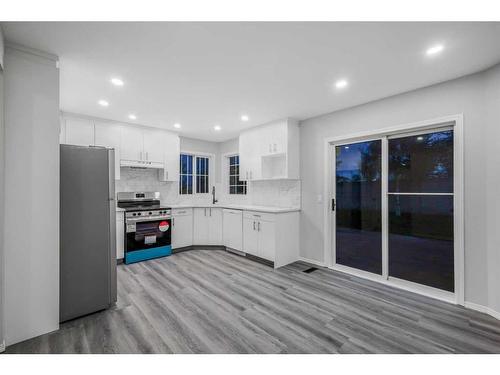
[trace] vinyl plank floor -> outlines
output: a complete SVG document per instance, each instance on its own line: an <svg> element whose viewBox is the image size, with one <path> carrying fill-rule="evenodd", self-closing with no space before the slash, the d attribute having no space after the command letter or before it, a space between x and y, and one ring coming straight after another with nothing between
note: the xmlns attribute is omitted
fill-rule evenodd
<svg viewBox="0 0 500 375"><path fill-rule="evenodd" d="M310 273L302 272L311 266L301 261L276 270L267 266L222 250L191 250L171 256L130 265L118 265L118 301L112 308L62 324L59 330L7 347L7 353L465 353L500 353L500 321L481 313L342 273L322 268Z"/></svg>

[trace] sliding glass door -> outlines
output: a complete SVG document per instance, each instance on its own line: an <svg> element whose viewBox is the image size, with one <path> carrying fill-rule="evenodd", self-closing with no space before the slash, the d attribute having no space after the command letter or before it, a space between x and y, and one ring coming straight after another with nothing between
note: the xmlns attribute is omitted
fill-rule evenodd
<svg viewBox="0 0 500 375"><path fill-rule="evenodd" d="M453 293L455 284L454 231L454 136L452 128L442 128L436 130L410 134L394 134L376 139L364 140L346 144L335 144L333 161L334 177L333 185L334 197L333 208L334 234L333 243L334 265L379 275L383 279L391 279L433 288Z"/></svg>
<svg viewBox="0 0 500 375"><path fill-rule="evenodd" d="M389 276L433 287L447 291L454 292L453 176L453 130L448 130L423 134L390 138L388 142L389 172L388 179L389 242Z"/></svg>
<svg viewBox="0 0 500 375"><path fill-rule="evenodd" d="M343 265L378 274L382 273L381 197L382 164L381 160L381 139L341 145L335 147L336 181L335 186L336 233L335 237L336 247L336 263Z"/></svg>

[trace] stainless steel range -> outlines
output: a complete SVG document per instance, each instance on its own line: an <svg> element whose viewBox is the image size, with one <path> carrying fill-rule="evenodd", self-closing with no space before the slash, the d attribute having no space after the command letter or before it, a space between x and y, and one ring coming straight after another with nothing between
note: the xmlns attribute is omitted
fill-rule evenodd
<svg viewBox="0 0 500 375"><path fill-rule="evenodd" d="M171 209L160 205L160 192L117 192L118 207L125 209L125 251L124 262L128 264L150 259L171 255Z"/></svg>

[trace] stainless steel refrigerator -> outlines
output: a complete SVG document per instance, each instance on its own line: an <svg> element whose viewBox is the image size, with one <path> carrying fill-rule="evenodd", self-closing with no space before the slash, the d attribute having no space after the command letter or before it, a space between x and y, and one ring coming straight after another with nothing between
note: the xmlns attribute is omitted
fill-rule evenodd
<svg viewBox="0 0 500 375"><path fill-rule="evenodd" d="M67 145L60 145L60 321L62 322L108 308L115 303L117 298L116 284L116 224L114 174L114 150L100 147L86 147Z"/></svg>

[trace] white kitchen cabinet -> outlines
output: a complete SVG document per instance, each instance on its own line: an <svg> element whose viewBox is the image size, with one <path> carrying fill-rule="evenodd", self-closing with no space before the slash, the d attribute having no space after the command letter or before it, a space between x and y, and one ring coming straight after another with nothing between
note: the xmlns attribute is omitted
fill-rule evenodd
<svg viewBox="0 0 500 375"><path fill-rule="evenodd" d="M262 150L260 148L261 134L256 129L251 129L244 132L240 135L239 142L240 178L240 180L248 181L253 180L261 180L261 166L260 168L261 154Z"/></svg>
<svg viewBox="0 0 500 375"><path fill-rule="evenodd" d="M180 141L178 135L159 129L145 128L123 125L121 132L121 166L133 166L162 169L159 175L161 180L166 181L173 181L178 180L178 176L180 145Z"/></svg>
<svg viewBox="0 0 500 375"><path fill-rule="evenodd" d="M275 261L275 255L276 239L275 222L260 220L257 225L259 234L259 252L261 257L268 260Z"/></svg>
<svg viewBox="0 0 500 375"><path fill-rule="evenodd" d="M208 245L217 245L221 246L223 242L223 221L222 208L216 208L210 207L212 208L208 208L208 212L209 218L208 222L209 226L209 232Z"/></svg>
<svg viewBox="0 0 500 375"><path fill-rule="evenodd" d="M145 161L155 163L164 164L165 151L166 141L166 134L163 130L149 129L145 128L142 132L143 140L143 157Z"/></svg>
<svg viewBox="0 0 500 375"><path fill-rule="evenodd" d="M243 251L248 254L254 255L255 256L259 256L258 245L259 239L259 235L256 229L257 224L256 220L251 218L245 217L243 220Z"/></svg>
<svg viewBox="0 0 500 375"><path fill-rule="evenodd" d="M222 246L223 239L222 238L222 209L214 207L208 207L204 208L194 208L193 211L193 245L215 245Z"/></svg>
<svg viewBox="0 0 500 375"><path fill-rule="evenodd" d="M240 170L240 179L245 180L297 179L300 179L299 168L299 130L297 121L289 119L285 119L243 131L240 135L239 140Z"/></svg>
<svg viewBox="0 0 500 375"><path fill-rule="evenodd" d="M114 149L115 157L115 179L118 180L120 179L120 162L121 158L120 147L121 127L119 124L111 123L101 122L95 121L95 145Z"/></svg>
<svg viewBox="0 0 500 375"><path fill-rule="evenodd" d="M241 210L223 209L223 245L229 248L237 250L242 251L243 247L243 218Z"/></svg>
<svg viewBox="0 0 500 375"><path fill-rule="evenodd" d="M124 223L124 212L122 211L117 211L116 214L116 255L117 259L123 259L124 257L124 243L125 237L124 239L125 234Z"/></svg>
<svg viewBox="0 0 500 375"><path fill-rule="evenodd" d="M128 162L132 162L143 161L143 142L142 131L140 128L131 126L121 126L121 158L122 164L127 164Z"/></svg>
<svg viewBox="0 0 500 375"><path fill-rule="evenodd" d="M181 209L172 209L172 248L175 249L193 245L193 208L185 208Z"/></svg>
<svg viewBox="0 0 500 375"><path fill-rule="evenodd" d="M277 268L296 261L299 259L299 212L277 213L265 213L253 211L243 211L243 251L248 254L253 255L274 262L274 267Z"/></svg>
<svg viewBox="0 0 500 375"><path fill-rule="evenodd" d="M159 178L163 181L179 181L180 147L180 140L178 135L174 134L167 133L167 136L165 137L164 156L164 167L163 172Z"/></svg>
<svg viewBox="0 0 500 375"><path fill-rule="evenodd" d="M92 120L88 119L73 117L65 117L63 121L64 121L64 139L62 143L66 144L84 146L89 146L94 145L94 123Z"/></svg>
<svg viewBox="0 0 500 375"><path fill-rule="evenodd" d="M193 245L208 245L209 239L209 226L207 212L210 208L193 208Z"/></svg>

